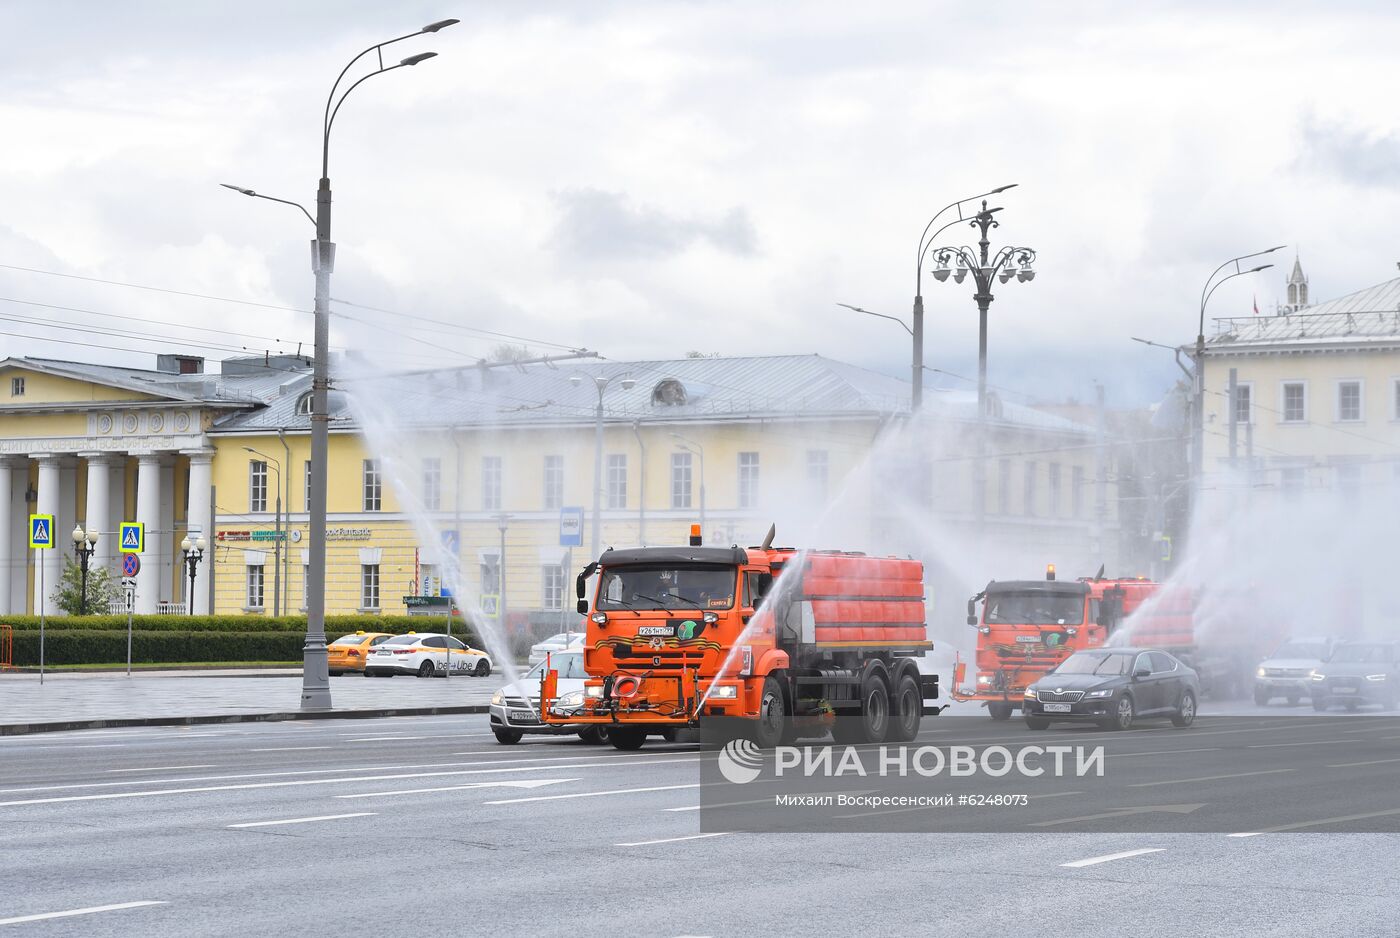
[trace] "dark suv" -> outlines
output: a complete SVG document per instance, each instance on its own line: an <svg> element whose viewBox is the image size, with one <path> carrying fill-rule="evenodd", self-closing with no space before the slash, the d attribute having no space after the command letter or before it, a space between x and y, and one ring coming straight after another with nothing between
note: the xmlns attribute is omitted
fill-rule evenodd
<svg viewBox="0 0 1400 938"><path fill-rule="evenodd" d="M1394 709L1400 696L1400 642L1345 642L1336 646L1328 657L1312 673L1310 682L1313 707L1320 712L1333 704L1340 704L1352 711L1363 703L1379 704L1382 709Z"/></svg>
<svg viewBox="0 0 1400 938"><path fill-rule="evenodd" d="M1095 722L1107 729L1128 729L1138 717L1168 717L1180 728L1193 723L1200 691L1197 673L1167 652L1132 648L1102 648L1076 652L1052 671L1026 688L1022 710L1028 729L1043 730L1053 721Z"/></svg>

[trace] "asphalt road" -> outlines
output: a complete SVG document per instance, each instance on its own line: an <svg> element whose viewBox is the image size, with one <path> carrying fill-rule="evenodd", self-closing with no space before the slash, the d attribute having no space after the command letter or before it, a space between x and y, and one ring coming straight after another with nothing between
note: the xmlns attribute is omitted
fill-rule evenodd
<svg viewBox="0 0 1400 938"><path fill-rule="evenodd" d="M1223 833L794 834L700 833L698 751L655 741L636 754L587 746L570 737L529 740L513 748L496 745L482 716L85 731L0 739L0 928L28 935L499 935L1008 934L1112 936L1150 931L1178 935L1394 935L1400 907L1393 883L1400 838L1395 835L1292 832L1233 838ZM1160 749L1220 748L1163 726L1139 734ZM1183 752L1157 770L1185 783L1199 770ZM949 743L935 719L920 742ZM28 918L92 909L74 917Z"/></svg>

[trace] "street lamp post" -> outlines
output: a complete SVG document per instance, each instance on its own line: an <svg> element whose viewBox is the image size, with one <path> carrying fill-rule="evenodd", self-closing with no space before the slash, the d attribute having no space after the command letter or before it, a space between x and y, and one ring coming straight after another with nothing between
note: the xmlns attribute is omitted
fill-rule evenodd
<svg viewBox="0 0 1400 938"><path fill-rule="evenodd" d="M80 601L79 616L86 615L86 594L89 564L94 552L99 533L95 531L84 531L81 526L76 526L71 534L74 544L75 556L80 566Z"/></svg>
<svg viewBox="0 0 1400 938"><path fill-rule="evenodd" d="M681 443L680 447L683 451L697 455L699 460L699 521L703 537L706 528L706 494L705 483L704 450L703 446L672 431L670 435Z"/></svg>
<svg viewBox="0 0 1400 938"><path fill-rule="evenodd" d="M595 413L595 448L591 543L591 558L595 560L601 555L601 508L603 480L602 469L604 434L604 393L616 376L603 377L595 375L591 377L597 392L597 403ZM623 390L629 390L637 384L634 378L624 377L619 381ZM580 375L571 375L569 381L576 386L583 382L584 377Z"/></svg>
<svg viewBox="0 0 1400 938"><path fill-rule="evenodd" d="M348 95L367 79L399 68L416 65L437 54L430 52L419 53L388 66L384 65L383 48L400 41L440 30L460 22L456 19L447 19L427 25L418 31L375 44L351 59L334 82L323 113L323 157L314 219L300 203L262 195L250 189L223 184L248 196L265 198L297 207L314 223L316 236L312 244L312 265L315 278L314 311L314 353L311 424L311 495L309 507L309 533L307 601L308 619L303 659L302 709L330 709L331 699L325 633L326 486L328 453L329 323L330 277L334 265L335 245L331 238L331 188L328 173L329 142L334 120ZM374 52L377 68L354 81L336 97L342 81L355 63Z"/></svg>
<svg viewBox="0 0 1400 938"><path fill-rule="evenodd" d="M192 542L189 536L184 537L180 545L184 555L184 560L190 585L189 590L191 609L194 593L197 568L202 559L207 546L207 542L203 535L200 535Z"/></svg>
<svg viewBox="0 0 1400 938"><path fill-rule="evenodd" d="M987 409L986 390L988 311L993 298L992 283L997 278L1005 285L1014 276L1019 283L1034 280L1035 272L1032 266L1037 253L1029 247L1004 246L993 255L990 251L989 230L1000 226L994 215L1000 208L989 208L984 199L981 210L970 221L970 226L981 229L977 252L966 246L937 248L935 255L937 263L932 275L940 282L946 281L951 273L955 282L962 282L970 272L977 290L973 295L979 309L979 333L977 416L978 425L974 488L974 507L976 528L979 535L984 531L986 503L986 435ZM956 270L950 270L949 260L956 260Z"/></svg>
<svg viewBox="0 0 1400 938"><path fill-rule="evenodd" d="M1205 344L1204 327L1205 311L1211 295L1224 283L1234 278L1268 269L1273 264L1264 264L1248 269L1242 268L1240 261L1269 254L1281 249L1287 245L1278 245L1262 251L1233 258L1223 263L1212 272L1202 288L1199 307L1198 330L1193 353L1194 379L1192 410L1192 446L1190 502L1189 511L1195 510L1200 494L1200 487L1204 472L1204 396L1205 392L1204 373ZM1235 270L1222 277L1216 278L1232 264Z"/></svg>
<svg viewBox="0 0 1400 938"><path fill-rule="evenodd" d="M280 616L282 612L282 555L283 551L282 538L282 494L283 478L280 461L251 447L244 446L243 449L266 460L273 466L277 479L275 503L274 554L274 616Z"/></svg>

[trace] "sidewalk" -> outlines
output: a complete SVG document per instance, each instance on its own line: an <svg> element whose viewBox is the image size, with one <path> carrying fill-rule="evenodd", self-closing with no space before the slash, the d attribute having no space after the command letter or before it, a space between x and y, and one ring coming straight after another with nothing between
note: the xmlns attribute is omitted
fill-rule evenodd
<svg viewBox="0 0 1400 938"><path fill-rule="evenodd" d="M49 730L91 728L103 726L145 725L334 717L372 717L421 713L483 713L493 692L505 683L505 676L498 673L486 678L419 679L415 677L371 678L355 675L331 677L332 711L308 712L300 711L301 672L283 669L207 672L96 673L88 672L48 674L41 686L38 673L0 673L0 736Z"/></svg>

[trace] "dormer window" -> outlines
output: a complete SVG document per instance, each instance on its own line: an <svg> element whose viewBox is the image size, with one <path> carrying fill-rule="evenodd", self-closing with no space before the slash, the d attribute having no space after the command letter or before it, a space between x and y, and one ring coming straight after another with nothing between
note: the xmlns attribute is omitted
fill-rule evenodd
<svg viewBox="0 0 1400 938"><path fill-rule="evenodd" d="M25 377L13 377L11 381L11 397L17 397L24 396L25 392Z"/></svg>
<svg viewBox="0 0 1400 938"><path fill-rule="evenodd" d="M296 414L299 416L310 416L313 411L313 392L307 391L298 398L296 405Z"/></svg>
<svg viewBox="0 0 1400 938"><path fill-rule="evenodd" d="M651 399L653 405L665 405L672 406L685 405L688 401L688 396L685 387L679 380L672 378L665 378L655 385L652 392Z"/></svg>

